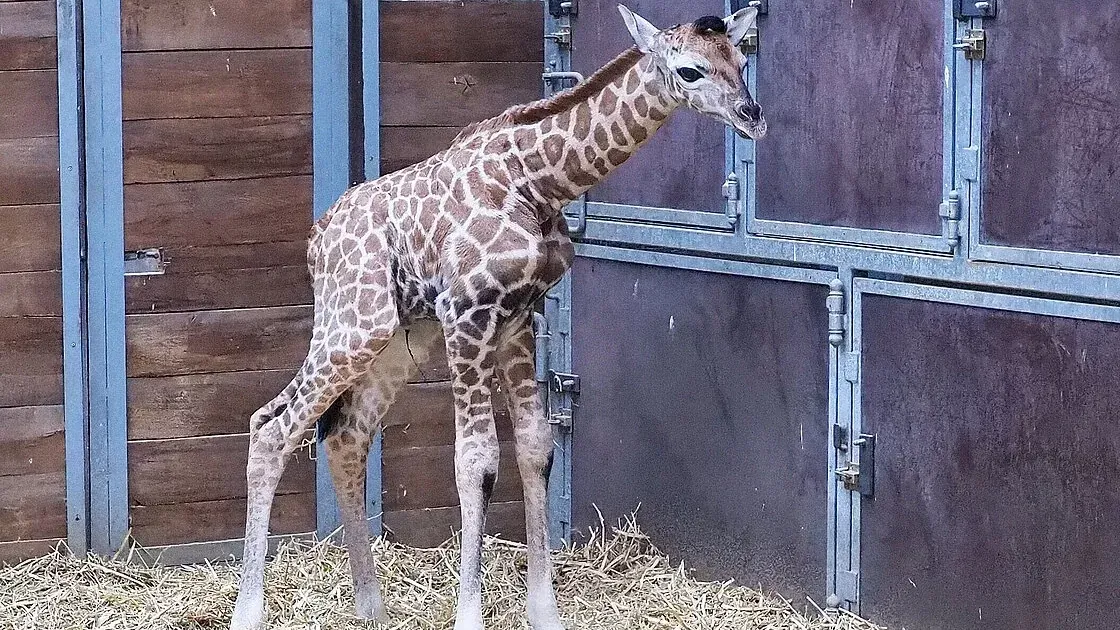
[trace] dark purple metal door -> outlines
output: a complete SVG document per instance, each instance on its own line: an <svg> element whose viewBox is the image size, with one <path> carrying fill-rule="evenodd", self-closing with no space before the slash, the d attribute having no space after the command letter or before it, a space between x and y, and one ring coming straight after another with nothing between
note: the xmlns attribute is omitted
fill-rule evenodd
<svg viewBox="0 0 1120 630"><path fill-rule="evenodd" d="M579 258L573 272L573 366L583 381L573 434L573 540L600 524L596 506L610 525L641 505L638 520L659 547L707 577L766 585L800 601L806 593L821 602L825 593L829 370L824 286Z"/></svg>
<svg viewBox="0 0 1120 630"><path fill-rule="evenodd" d="M876 434L875 494L862 502L861 613L890 627L932 630L1110 630L1116 627L1116 608L1120 598L1120 423L1120 325L867 294L862 307L863 431Z"/></svg>
<svg viewBox="0 0 1120 630"><path fill-rule="evenodd" d="M1113 0L1085 0L1057 5L1043 0L1017 0L999 3L999 17L984 26L988 34L982 105L984 179L981 243L1000 246L1095 254L1120 255L1120 4Z"/></svg>

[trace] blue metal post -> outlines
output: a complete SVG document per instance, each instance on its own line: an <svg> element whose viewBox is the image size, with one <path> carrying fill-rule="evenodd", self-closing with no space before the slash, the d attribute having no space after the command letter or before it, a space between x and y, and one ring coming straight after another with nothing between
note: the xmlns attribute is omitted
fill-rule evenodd
<svg viewBox="0 0 1120 630"><path fill-rule="evenodd" d="M366 180L376 179L380 174L380 59L379 36L380 21L379 0L362 0L362 40L361 44L364 145L364 175ZM382 471L382 435L380 431L375 437L371 449L367 466L366 491L366 510L371 534L377 536L383 532Z"/></svg>
<svg viewBox="0 0 1120 630"><path fill-rule="evenodd" d="M350 184L349 65L349 2L345 0L312 0L313 105L313 214L316 219L322 216ZM323 444L317 443L316 474L317 534L322 540L339 528L341 520Z"/></svg>
<svg viewBox="0 0 1120 630"><path fill-rule="evenodd" d="M65 463L68 546L75 555L84 556L89 548L89 528L88 447L86 383L87 379L85 325L83 214L84 172L81 108L82 102L81 28L81 4L76 0L58 0L56 12L58 63L58 80L60 208L62 267L65 452Z"/></svg>
<svg viewBox="0 0 1120 630"><path fill-rule="evenodd" d="M86 206L85 221L88 257L88 320L90 507L91 547L97 553L112 553L123 543L128 526L125 352L124 270L123 262L124 240L121 16L120 0L92 0L83 4L83 49L85 114Z"/></svg>

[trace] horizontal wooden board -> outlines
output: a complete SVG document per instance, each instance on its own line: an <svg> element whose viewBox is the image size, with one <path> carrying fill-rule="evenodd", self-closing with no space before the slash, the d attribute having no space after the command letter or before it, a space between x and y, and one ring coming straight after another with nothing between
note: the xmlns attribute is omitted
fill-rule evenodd
<svg viewBox="0 0 1120 630"><path fill-rule="evenodd" d="M63 410L61 406L0 408L0 477L64 471L65 466L65 451Z"/></svg>
<svg viewBox="0 0 1120 630"><path fill-rule="evenodd" d="M0 103L4 104L0 109L0 139L50 137L58 135L58 84L57 73L53 70L25 70L23 71L0 71Z"/></svg>
<svg viewBox="0 0 1120 630"><path fill-rule="evenodd" d="M0 24L4 25L0 33L0 70L39 69L48 69L57 67L55 8L55 2L48 0L0 3Z"/></svg>
<svg viewBox="0 0 1120 630"><path fill-rule="evenodd" d="M248 434L223 436L130 442L128 446L129 476L129 499L131 507L162 505L243 498L247 495L245 468L248 450ZM277 490L278 494L308 493L315 490L315 463L308 457L306 449L300 449L290 459Z"/></svg>
<svg viewBox="0 0 1120 630"><path fill-rule="evenodd" d="M165 249L165 256L175 268L177 273L195 273L219 271L223 269L250 268L260 265L263 260L275 265L289 266L306 265L306 242L270 242L238 245L195 247L173 247Z"/></svg>
<svg viewBox="0 0 1120 630"><path fill-rule="evenodd" d="M11 476L0 476L0 523L0 541L9 541L33 539L63 538L66 533L65 476L61 470L56 472Z"/></svg>
<svg viewBox="0 0 1120 630"><path fill-rule="evenodd" d="M189 181L311 174L311 116L294 116L155 120L129 121L124 124L124 174L126 183Z"/></svg>
<svg viewBox="0 0 1120 630"><path fill-rule="evenodd" d="M62 313L61 273L57 271L35 271L31 272L0 273L0 307L0 317L29 316L43 317L48 316L60 317Z"/></svg>
<svg viewBox="0 0 1120 630"><path fill-rule="evenodd" d="M461 126L499 114L509 106L539 99L542 95L541 64L536 62L502 62L413 63L392 62L381 64L382 96L382 125L445 126Z"/></svg>
<svg viewBox="0 0 1120 630"><path fill-rule="evenodd" d="M240 269L234 268L203 272L178 272L172 265L164 275L139 276L126 279L126 312L130 314L297 305L310 304L313 300L309 275L306 265ZM0 287L4 277L0 276Z"/></svg>
<svg viewBox="0 0 1120 630"><path fill-rule="evenodd" d="M454 3L425 1L410 2L382 1L380 20L380 49L382 62L446 62L479 61L530 62L541 64L544 58L543 13L540 2L504 2L478 1Z"/></svg>
<svg viewBox="0 0 1120 630"><path fill-rule="evenodd" d="M3 236L5 246L0 248L0 272L11 272L61 269L60 226L60 210L58 205L52 204L37 205L0 206L0 232Z"/></svg>
<svg viewBox="0 0 1120 630"><path fill-rule="evenodd" d="M459 503L454 471L454 446L435 446L429 447L384 450L383 455L383 498L386 511L412 510L426 508L455 506ZM521 500L521 484L512 442L499 445L503 454L500 460L499 471L493 497L496 502Z"/></svg>
<svg viewBox="0 0 1120 630"><path fill-rule="evenodd" d="M61 318L53 317L34 318L30 317L11 317L0 319L0 374L7 375L48 376L61 374L62 364L61 360L62 344Z"/></svg>
<svg viewBox="0 0 1120 630"><path fill-rule="evenodd" d="M312 221L312 178L308 175L178 183L136 184L125 186L125 235L127 248L136 249L155 246L168 247L194 247L282 241L305 241L299 247L304 252ZM296 260L306 261L305 254ZM269 265L278 263L269 259Z"/></svg>
<svg viewBox="0 0 1120 630"><path fill-rule="evenodd" d="M459 506L449 507L386 512L382 519L391 539L399 543L420 548L430 548L440 545L461 530L461 512ZM524 505L522 501L492 502L487 513L485 532L490 535L498 536L505 540L525 542L525 528Z"/></svg>
<svg viewBox="0 0 1120 630"><path fill-rule="evenodd" d="M246 499L239 498L226 500L197 502L168 505L136 506L130 510L131 535L143 546L167 545L243 538L246 515ZM316 526L315 494L311 493L278 494L273 501L269 530L271 535L313 532Z"/></svg>
<svg viewBox="0 0 1120 630"><path fill-rule="evenodd" d="M0 407L42 406L59 405L63 400L63 391L61 367L57 373L46 375L8 374L0 373ZM58 349L61 351L61 341Z"/></svg>
<svg viewBox="0 0 1120 630"><path fill-rule="evenodd" d="M311 45L311 0L270 0L265 10L256 0L210 0L206 2L190 0L122 0L122 44L125 51L231 48L307 47Z"/></svg>
<svg viewBox="0 0 1120 630"><path fill-rule="evenodd" d="M15 565L22 561L43 556L49 554L63 541L57 538L51 539L41 539L0 542L0 565Z"/></svg>
<svg viewBox="0 0 1120 630"><path fill-rule="evenodd" d="M45 137L41 138L16 138L0 139L0 205L56 204L59 200L59 151L57 138Z"/></svg>
<svg viewBox="0 0 1120 630"><path fill-rule="evenodd" d="M165 439L239 433L247 430L251 414L282 391L290 381L295 371L289 369L145 378L132 378L128 380L129 440L150 439Z"/></svg>
<svg viewBox="0 0 1120 630"><path fill-rule="evenodd" d="M311 49L276 49L272 50L229 50L127 53L123 59L123 111L125 120L160 118L190 118L240 116L267 116L311 113Z"/></svg>
<svg viewBox="0 0 1120 630"><path fill-rule="evenodd" d="M403 389L384 419L384 446L385 450L436 446L453 445L455 441L454 402L450 382L436 382L409 385ZM494 402L495 421L500 442L513 440L512 427L504 400L499 393Z"/></svg>
<svg viewBox="0 0 1120 630"><path fill-rule="evenodd" d="M311 337L312 307L308 306L282 307L126 316L127 373L129 377L158 376L251 370L291 369L299 366L305 358Z"/></svg>
<svg viewBox="0 0 1120 630"><path fill-rule="evenodd" d="M381 129L381 174L390 173L423 161L429 157L447 148L462 127L404 126L400 127L384 126Z"/></svg>

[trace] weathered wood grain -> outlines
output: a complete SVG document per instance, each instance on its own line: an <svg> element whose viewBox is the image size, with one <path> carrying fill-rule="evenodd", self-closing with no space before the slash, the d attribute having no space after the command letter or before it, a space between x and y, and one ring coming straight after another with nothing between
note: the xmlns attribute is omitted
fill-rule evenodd
<svg viewBox="0 0 1120 630"><path fill-rule="evenodd" d="M31 272L0 273L0 317L32 316L37 317L60 317L62 313L61 273L57 271L35 271Z"/></svg>
<svg viewBox="0 0 1120 630"><path fill-rule="evenodd" d="M287 369L145 378L132 378L128 380L128 407L129 411L128 436L129 440L152 439L165 439L239 433L247 430L251 414L283 390L296 371Z"/></svg>
<svg viewBox="0 0 1120 630"><path fill-rule="evenodd" d="M271 0L265 8L257 0L212 0L205 2L194 0L122 0L122 44L125 51L231 48L307 47L311 45L311 0Z"/></svg>
<svg viewBox="0 0 1120 630"><path fill-rule="evenodd" d="M244 498L246 494L245 468L248 450L248 435L236 435L130 442L128 447L129 469L129 500L132 507L176 504L206 501ZM306 449L300 449L290 459L277 490L277 494L312 493L315 486L315 464L308 458Z"/></svg>
<svg viewBox="0 0 1120 630"><path fill-rule="evenodd" d="M29 539L4 542L0 542L0 565L7 564L16 564L24 560L43 556L48 554L63 541L57 537L49 539Z"/></svg>
<svg viewBox="0 0 1120 630"><path fill-rule="evenodd" d="M313 301L309 274L305 264L298 265L243 269L233 268L204 272L184 273L169 267L165 275L141 276L126 279L126 312L131 314L219 309L249 308L309 304ZM0 288L4 277L0 274Z"/></svg>
<svg viewBox="0 0 1120 630"><path fill-rule="evenodd" d="M177 273L194 273L219 271L223 269L252 268L260 266L264 262L278 266L291 266L306 265L306 242L277 242L195 247L186 246L170 247L165 250L165 255ZM147 241L148 246L152 245L153 241Z"/></svg>
<svg viewBox="0 0 1120 630"><path fill-rule="evenodd" d="M237 116L266 116L311 113L311 51L307 49L276 49L272 50L228 50L126 53L123 60L123 111L125 120L160 118L191 118Z"/></svg>
<svg viewBox="0 0 1120 630"><path fill-rule="evenodd" d="M454 403L450 382L434 382L409 385L403 389L384 419L384 450L420 447L453 445L455 441ZM493 403L499 440L504 442L513 440L512 427L504 398L498 393Z"/></svg>
<svg viewBox="0 0 1120 630"><path fill-rule="evenodd" d="M383 495L385 511L396 511L459 505L454 472L454 446L435 446L428 447L385 450L383 454ZM493 498L496 502L521 500L521 485L512 443L500 444L502 452Z"/></svg>
<svg viewBox="0 0 1120 630"><path fill-rule="evenodd" d="M0 71L0 101L3 105L0 109L0 139L50 137L58 135L58 82L56 70L25 70L23 71Z"/></svg>
<svg viewBox="0 0 1120 630"><path fill-rule="evenodd" d="M478 1L455 3L423 1L415 2L381 1L380 53L382 62L450 62L471 61L544 62L543 13L539 2L482 2Z"/></svg>
<svg viewBox="0 0 1120 630"><path fill-rule="evenodd" d="M12 541L26 539L62 538L66 535L65 479L63 471L13 476L0 476L0 496L3 500L0 504L0 541Z"/></svg>
<svg viewBox="0 0 1120 630"><path fill-rule="evenodd" d="M506 62L411 63L392 62L381 64L382 80L382 125L460 126L496 115L509 106L538 99L542 96L541 65L536 62Z"/></svg>
<svg viewBox="0 0 1120 630"><path fill-rule="evenodd" d="M244 537L246 502L244 498L197 502L168 505L134 506L129 513L133 536L141 545L150 546L233 539ZM315 497L313 493L279 494L274 498L268 532L272 535L311 532L316 528Z"/></svg>
<svg viewBox="0 0 1120 630"><path fill-rule="evenodd" d="M0 477L50 473L65 470L64 420L61 406L0 408Z"/></svg>
<svg viewBox="0 0 1120 630"><path fill-rule="evenodd" d="M381 170L383 174L393 172L420 162L448 147L462 127L456 126L448 127L414 126L395 127L384 125L381 129Z"/></svg>
<svg viewBox="0 0 1120 630"><path fill-rule="evenodd" d="M127 121L124 126L124 171L126 183L141 183L246 178L285 175L303 175L311 173L311 116L297 116Z"/></svg>
<svg viewBox="0 0 1120 630"><path fill-rule="evenodd" d="M5 26L0 34L0 70L50 69L57 67L55 3L48 0L0 3L0 23Z"/></svg>
<svg viewBox="0 0 1120 630"><path fill-rule="evenodd" d="M434 547L450 539L452 535L461 530L461 512L458 506L448 507L386 512L382 518L391 539L402 544L422 548ZM525 537L524 505L522 501L492 502L487 513L485 532L491 535L500 535L503 539L524 543Z"/></svg>
<svg viewBox="0 0 1120 630"><path fill-rule="evenodd" d="M61 358L62 346L61 317L9 317L0 320L0 375L36 377L52 377L61 374L62 366Z"/></svg>
<svg viewBox="0 0 1120 630"><path fill-rule="evenodd" d="M57 138L49 137L40 138L20 138L0 139L0 205L56 204L59 200L59 180L58 176L59 156Z"/></svg>
<svg viewBox="0 0 1120 630"><path fill-rule="evenodd" d="M57 373L44 375L8 374L0 372L0 407L41 406L57 405L62 403L63 393L61 367ZM61 339L56 350L61 355Z"/></svg>
<svg viewBox="0 0 1120 630"><path fill-rule="evenodd" d="M60 238L60 212L58 204L37 205L0 206L0 232L3 236L4 247L0 247L0 272L12 272L61 269Z"/></svg>
<svg viewBox="0 0 1120 630"><path fill-rule="evenodd" d="M163 376L249 370L291 369L299 366L306 355L311 335L312 307L308 306L282 307L126 316L126 342L128 358L128 377Z"/></svg>
<svg viewBox="0 0 1120 630"><path fill-rule="evenodd" d="M306 241L312 221L312 178L307 175L178 183L136 184L125 186L125 228L126 248L140 248L152 246L175 247L195 247L283 241Z"/></svg>

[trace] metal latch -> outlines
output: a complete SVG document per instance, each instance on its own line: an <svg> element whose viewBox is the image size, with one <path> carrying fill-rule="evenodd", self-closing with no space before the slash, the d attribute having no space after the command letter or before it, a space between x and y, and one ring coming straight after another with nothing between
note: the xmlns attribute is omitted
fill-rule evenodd
<svg viewBox="0 0 1120 630"><path fill-rule="evenodd" d="M875 435L862 434L852 444L859 449L857 459L850 462L844 467L834 472L847 491L859 492L862 496L871 497L874 492L874 465Z"/></svg>
<svg viewBox="0 0 1120 630"><path fill-rule="evenodd" d="M760 40L759 31L758 27L753 27L748 29L744 37L740 43L740 48L744 54L750 55L758 52Z"/></svg>
<svg viewBox="0 0 1120 630"><path fill-rule="evenodd" d="M955 190L950 191L949 196L940 206L939 213L942 223L942 233L950 248L955 251L959 245L961 238L960 231L961 209L959 191Z"/></svg>
<svg viewBox="0 0 1120 630"><path fill-rule="evenodd" d="M974 61L985 59L986 47L986 32L982 29L970 29L966 31L964 38L953 45L954 49L962 50L966 59Z"/></svg>
<svg viewBox="0 0 1120 630"><path fill-rule="evenodd" d="M565 27L556 32L546 35L544 38L556 41L558 46L562 48L569 49L572 47L572 32L570 28Z"/></svg>
<svg viewBox="0 0 1120 630"><path fill-rule="evenodd" d="M580 394L580 378L577 374L558 372L551 370L549 371L550 390L557 393L563 393Z"/></svg>
<svg viewBox="0 0 1120 630"><path fill-rule="evenodd" d="M559 18L565 16L574 16L578 15L578 0L548 0L549 13L552 17Z"/></svg>
<svg viewBox="0 0 1120 630"><path fill-rule="evenodd" d="M992 18L996 17L998 4L997 0L954 0L954 15L957 20L967 20L973 18Z"/></svg>
<svg viewBox="0 0 1120 630"><path fill-rule="evenodd" d="M733 13L748 7L757 9L760 15L766 14L768 11L768 0L731 0L731 10Z"/></svg>
<svg viewBox="0 0 1120 630"><path fill-rule="evenodd" d="M149 249L124 251L124 276L162 275L169 263L164 257L162 248L147 248Z"/></svg>
<svg viewBox="0 0 1120 630"><path fill-rule="evenodd" d="M542 77L546 84L551 87L555 83L567 80L573 81L577 83L584 81L584 75L578 72L572 71L552 71L542 73Z"/></svg>
<svg viewBox="0 0 1120 630"><path fill-rule="evenodd" d="M728 175L722 187L722 192L726 201L725 214L729 224L733 226L737 224L741 213L740 209L741 189L739 179L736 173L732 170Z"/></svg>

